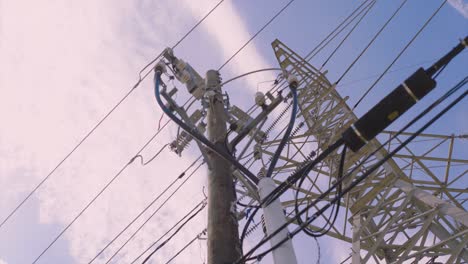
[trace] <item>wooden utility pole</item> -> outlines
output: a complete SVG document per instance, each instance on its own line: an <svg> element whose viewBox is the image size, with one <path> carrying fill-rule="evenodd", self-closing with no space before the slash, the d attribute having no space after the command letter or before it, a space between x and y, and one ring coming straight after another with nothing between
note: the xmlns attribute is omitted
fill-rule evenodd
<svg viewBox="0 0 468 264"><path fill-rule="evenodd" d="M208 187L208 238L207 242L208 252L208 264L224 264L233 263L241 257L241 252L238 229L238 223L233 208L235 204L235 192L232 174L231 164L212 151L208 151L209 164ZM207 119L208 139L221 149L227 151L225 144L225 139L227 135L226 116L220 84L220 77L218 72L214 70L209 70L206 74L206 85L205 98L208 103Z"/></svg>

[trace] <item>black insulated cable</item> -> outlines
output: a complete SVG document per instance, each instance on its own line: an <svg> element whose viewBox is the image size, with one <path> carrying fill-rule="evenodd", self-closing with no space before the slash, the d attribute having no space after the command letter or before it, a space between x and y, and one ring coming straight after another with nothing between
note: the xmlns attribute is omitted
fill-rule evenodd
<svg viewBox="0 0 468 264"><path fill-rule="evenodd" d="M219 148L207 139L202 135L201 135L196 127L191 127L186 124L181 120L175 116L170 109L168 109L162 101L160 90L161 74L161 70L156 68L155 73L155 96L158 104L165 114L173 121L184 130L191 135L195 139L207 147L232 164L256 185L258 181L257 177L254 175L229 154L228 152L224 150Z"/></svg>
<svg viewBox="0 0 468 264"><path fill-rule="evenodd" d="M203 200L203 201L198 204L194 207L185 215L168 230L161 236L134 259L130 264L134 264L135 263L145 254L161 240L166 236L173 230L176 228L184 221L202 204L206 199Z"/></svg>
<svg viewBox="0 0 468 264"><path fill-rule="evenodd" d="M340 205L340 199L338 199L336 203L334 203L328 219L326 219L326 223L323 227L318 230L313 230L306 226L303 230L306 234L310 236L315 238L320 237L327 234L331 229L334 225L337 219L339 213ZM301 187L306 177L303 177L300 181L297 188L295 196L295 204L294 208L296 215L296 220L301 226L304 222L299 214L300 209L299 211L298 195L301 189ZM343 177L344 167L347 148L345 144L342 150L338 171L337 178L338 181ZM339 184L337 189L336 196L338 197L342 197L342 184ZM334 214L332 221L330 218Z"/></svg>
<svg viewBox="0 0 468 264"><path fill-rule="evenodd" d="M150 259L156 252L167 244L181 229L203 210L206 206L206 201L203 201L203 203L200 209L199 209L193 214L177 228L175 232L169 237L164 241L157 247L146 257L142 263L143 264L147 263Z"/></svg>
<svg viewBox="0 0 468 264"><path fill-rule="evenodd" d="M290 85L291 93L293 98L291 114L288 126L278 147L274 154L274 155L270 163L270 165L266 174L265 177L269 178L272 174L281 153L284 147L289 140L289 137L293 129L297 113L298 105L297 87Z"/></svg>

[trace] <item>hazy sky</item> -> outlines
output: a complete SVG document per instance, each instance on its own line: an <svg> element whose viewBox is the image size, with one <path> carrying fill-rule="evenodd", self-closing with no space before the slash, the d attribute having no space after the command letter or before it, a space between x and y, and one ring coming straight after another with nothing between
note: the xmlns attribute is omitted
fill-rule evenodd
<svg viewBox="0 0 468 264"><path fill-rule="evenodd" d="M43 178L134 84L142 67L167 46L171 46L218 1L212 0L113 1L109 0L51 1L0 0L0 167L0 221L4 218L39 181ZM0 263L31 263L55 236L134 155L156 130L161 113L154 100L152 83L149 77L56 172L0 231ZM193 147L180 158L172 152L164 151L156 161L143 167L136 163L131 164L114 183L41 259L40 263L84 263L88 261L150 201L186 168L199 154ZM297 0L221 72L224 79L255 69L277 66L270 43L277 37L302 55L306 54L359 3L353 1ZM206 21L175 49L176 55L190 62L202 75L209 69L217 68L287 2L283 0L233 1L226 0ZM436 0L410 0L403 12L342 82L339 92L350 97L350 103L354 103L374 79L355 82L380 73L442 1ZM429 65L428 61L439 58L468 33L468 3L463 0L454 0L442 10L393 68L397 69L416 64ZM206 181L206 169L202 167L117 258L123 263L132 259L203 198L202 189ZM380 0L363 25L327 66L329 79L333 81L338 77L401 1ZM233 102L243 106L249 105L260 81L275 79L275 75L268 73L247 78L227 87ZM155 257L156 263L167 260L207 225L203 213ZM415 67L389 74L355 111L360 115L414 71ZM441 76L438 89L428 97L434 99L466 75L468 56L466 51L450 64ZM429 129L434 133L466 134L468 130L467 103L458 106L439 126ZM176 127L171 125L142 152L143 156L150 157L164 145L174 139ZM203 263L206 247L196 242L177 259L176 263ZM301 264L314 260L315 242L298 238L308 244L295 242ZM345 246L343 251L323 259L321 263L335 263L350 252ZM333 251L331 239L323 239L322 257ZM124 240L120 239L117 244L108 249L99 263L109 257ZM396 124L396 128L417 112L413 111ZM323 62L324 54L312 62L318 67ZM427 105L432 99L425 99L421 106ZM180 85L179 93L186 93Z"/></svg>

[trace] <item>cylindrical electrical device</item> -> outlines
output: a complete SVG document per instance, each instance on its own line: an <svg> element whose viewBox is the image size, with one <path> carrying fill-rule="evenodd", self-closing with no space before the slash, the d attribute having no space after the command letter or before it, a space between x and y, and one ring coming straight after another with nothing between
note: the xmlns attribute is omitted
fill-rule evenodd
<svg viewBox="0 0 468 264"><path fill-rule="evenodd" d="M275 231L281 226L286 223L286 218L282 207L278 198L265 207L264 206L263 211L267 233L270 234ZM291 239L272 251L274 263L284 263L293 264L297 263L297 261ZM261 200L265 199L269 194L275 190L276 186L272 178L267 178L265 177L260 180L258 184L258 190ZM273 237L270 241L272 247L276 245L289 234L287 229L283 229L283 230Z"/></svg>
<svg viewBox="0 0 468 264"><path fill-rule="evenodd" d="M436 86L436 82L430 77L423 68L420 68L404 82L384 98L343 133L343 138L346 145L355 152L359 150L363 146L394 121L428 93Z"/></svg>

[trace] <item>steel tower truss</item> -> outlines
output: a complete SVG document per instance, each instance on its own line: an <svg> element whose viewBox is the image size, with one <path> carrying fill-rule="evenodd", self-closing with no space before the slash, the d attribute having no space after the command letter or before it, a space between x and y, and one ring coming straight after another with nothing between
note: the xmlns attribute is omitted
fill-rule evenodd
<svg viewBox="0 0 468 264"><path fill-rule="evenodd" d="M468 191L466 179L468 160L457 157L454 148L459 140L466 140L466 136L452 136L421 134L401 151L345 196L340 203L341 210L336 223L326 235L350 243L350 256L343 263L416 263L430 259L450 263L468 262L468 214L467 209ZM341 137L342 132L358 119L335 89L335 85L329 82L323 74L277 39L271 44L281 68L299 77L299 112L296 129L281 154L273 177L278 184L284 181L305 159L311 159ZM341 154L336 151L310 172L299 191L299 208L303 208L320 195L336 180L338 166ZM275 152L281 138L279 129L275 129L279 135L275 139L272 131L265 140L255 139L256 144L252 156L251 171L263 167ZM381 143L396 133L387 131L371 141L357 153L348 150L345 162L345 171L349 171L380 147ZM403 133L381 148L361 165L347 181L346 185L386 155L412 133ZM294 186L280 198L289 218L294 215L294 193L298 188ZM238 187L238 197L244 199L249 196L254 200L259 198L251 187L247 188ZM313 231L324 225L329 217L327 213L308 227ZM311 209L309 214L319 209L324 202ZM238 173L241 182L245 182Z"/></svg>

